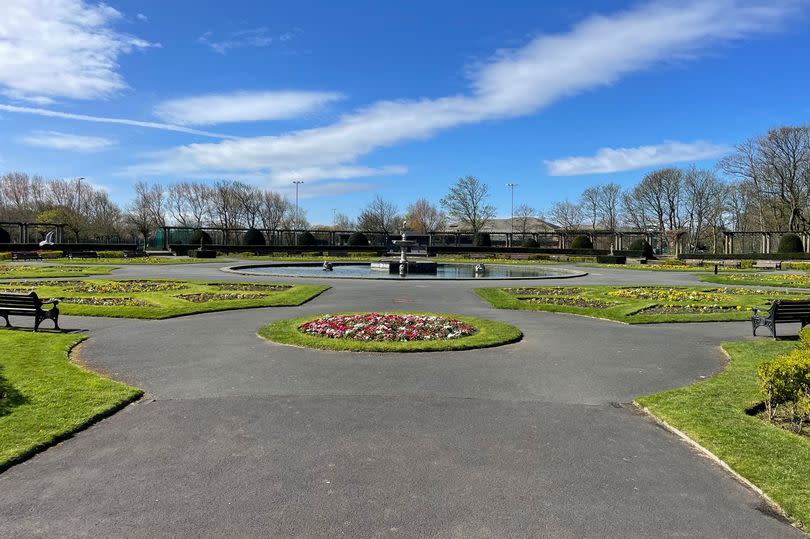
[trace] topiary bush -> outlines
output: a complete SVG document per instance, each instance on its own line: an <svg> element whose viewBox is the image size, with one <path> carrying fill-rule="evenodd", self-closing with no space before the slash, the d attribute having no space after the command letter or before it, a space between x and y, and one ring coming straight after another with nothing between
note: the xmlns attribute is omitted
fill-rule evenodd
<svg viewBox="0 0 810 539"><path fill-rule="evenodd" d="M538 245L537 241L530 237L528 237L523 239L521 246L525 248L536 248L539 246Z"/></svg>
<svg viewBox="0 0 810 539"><path fill-rule="evenodd" d="M364 233L360 232L353 232L349 237L347 241L347 246L369 246L369 241L367 237Z"/></svg>
<svg viewBox="0 0 810 539"><path fill-rule="evenodd" d="M5 229L1 228L0 229L0 243L11 243L11 241L10 234Z"/></svg>
<svg viewBox="0 0 810 539"><path fill-rule="evenodd" d="M645 258L654 258L654 253L653 248L650 243L643 239L639 238L630 243L629 251L637 251L642 253Z"/></svg>
<svg viewBox="0 0 810 539"><path fill-rule="evenodd" d="M305 246L312 246L317 244L317 241L314 235L310 231L305 231L298 236L298 245Z"/></svg>
<svg viewBox="0 0 810 539"><path fill-rule="evenodd" d="M249 228L245 233L242 239L242 244L246 246L252 246L257 245L266 246L266 240L262 232L254 228Z"/></svg>
<svg viewBox="0 0 810 539"><path fill-rule="evenodd" d="M479 232L474 235L473 240L473 245L477 247L491 247L491 238L489 233Z"/></svg>
<svg viewBox="0 0 810 539"><path fill-rule="evenodd" d="M795 234L786 234L781 237L777 250L779 254L802 253L804 250L800 237Z"/></svg>
<svg viewBox="0 0 810 539"><path fill-rule="evenodd" d="M195 229L192 233L191 237L189 241L189 245L195 246L194 245L198 246L202 243L204 245L212 245L213 243L211 236L205 231L201 229Z"/></svg>
<svg viewBox="0 0 810 539"><path fill-rule="evenodd" d="M574 238L571 244L571 249L593 249L593 244L591 240L588 236L583 235L579 235Z"/></svg>
<svg viewBox="0 0 810 539"><path fill-rule="evenodd" d="M801 432L803 425L810 421L810 350L806 346L807 333L803 336L803 346L789 354L761 363L757 369L760 380L760 385L769 421L773 421L777 419L788 421L796 432Z"/></svg>

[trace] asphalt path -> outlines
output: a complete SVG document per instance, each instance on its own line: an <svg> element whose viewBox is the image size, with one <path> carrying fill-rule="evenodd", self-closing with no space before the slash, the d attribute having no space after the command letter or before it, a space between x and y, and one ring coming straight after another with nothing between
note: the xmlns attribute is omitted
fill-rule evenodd
<svg viewBox="0 0 810 539"><path fill-rule="evenodd" d="M143 388L148 395L141 401L0 475L0 536L167 536L639 537L662 536L741 537L786 537L802 535L773 514L757 495L629 404L635 396L690 383L722 370L721 342L749 337L748 323L671 324L634 326L570 315L493 309L472 291L481 282L379 281L246 277L219 271L220 264L172 266L126 266L113 276L326 283L334 287L304 306L209 313L158 321L64 316L63 327L88 331L90 337L73 356L89 367ZM491 349L441 353L387 354L316 351L270 343L255 335L261 326L278 319L345 310L425 310L485 317L515 324L526 334L522 342ZM543 284L695 284L690 274L591 269L587 277Z"/></svg>

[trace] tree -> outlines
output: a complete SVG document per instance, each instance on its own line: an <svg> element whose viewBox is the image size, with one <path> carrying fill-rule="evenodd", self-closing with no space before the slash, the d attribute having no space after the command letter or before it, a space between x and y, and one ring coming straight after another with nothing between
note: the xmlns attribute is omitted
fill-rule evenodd
<svg viewBox="0 0 810 539"><path fill-rule="evenodd" d="M444 229L446 222L446 217L442 211L431 203L425 198L420 198L409 206L407 212L407 218L410 228L416 232L421 234L439 231Z"/></svg>
<svg viewBox="0 0 810 539"><path fill-rule="evenodd" d="M530 232L532 220L537 216L537 210L531 206L525 203L517 206L514 210L515 230L523 236Z"/></svg>
<svg viewBox="0 0 810 539"><path fill-rule="evenodd" d="M161 186L157 184L150 187L144 182L138 181L134 187L135 195L129 206L126 221L143 237L145 245L153 233L158 227L165 226L164 203L163 191Z"/></svg>
<svg viewBox="0 0 810 539"><path fill-rule="evenodd" d="M292 206L286 198L282 197L279 193L271 191L263 191L261 198L261 202L259 214L260 219L264 228L273 230L281 228L286 218L293 210Z"/></svg>
<svg viewBox="0 0 810 539"><path fill-rule="evenodd" d="M403 219L399 214L396 205L383 199L379 194L361 211L358 217L358 228L364 231L381 233L387 236L392 234L399 230Z"/></svg>
<svg viewBox="0 0 810 539"><path fill-rule="evenodd" d="M449 216L465 228L474 233L481 231L495 215L495 207L487 203L490 195L489 186L473 176L467 176L458 179L455 185L451 187L450 192L441 200L441 204L446 210Z"/></svg>
<svg viewBox="0 0 810 539"><path fill-rule="evenodd" d="M345 231L355 229L355 223L349 217L349 216L343 213L338 212L334 215L333 224L333 230Z"/></svg>
<svg viewBox="0 0 810 539"><path fill-rule="evenodd" d="M598 186L598 199L597 197L599 215L601 224L608 230L615 231L618 225L618 216L621 198L621 186L615 183L609 183Z"/></svg>
<svg viewBox="0 0 810 539"><path fill-rule="evenodd" d="M584 213L580 205L566 201L560 202L555 202L548 213L549 218L564 230L569 231L579 229L583 218Z"/></svg>
<svg viewBox="0 0 810 539"><path fill-rule="evenodd" d="M587 215L591 223L592 229L596 231L599 220L600 210L600 194L598 186L593 186L585 189L581 195L579 205L582 209L583 214Z"/></svg>

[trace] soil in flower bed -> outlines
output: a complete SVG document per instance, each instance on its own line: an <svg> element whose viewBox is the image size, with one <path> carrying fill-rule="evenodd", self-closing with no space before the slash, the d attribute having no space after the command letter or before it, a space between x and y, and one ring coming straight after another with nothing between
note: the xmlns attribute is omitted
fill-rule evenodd
<svg viewBox="0 0 810 539"><path fill-rule="evenodd" d="M678 314L703 314L722 313L747 309L743 308L739 308L735 306L703 305L657 305L642 309L631 315L655 315Z"/></svg>
<svg viewBox="0 0 810 539"><path fill-rule="evenodd" d="M564 297L541 297L519 298L524 302L530 304L560 305L574 307L603 309L613 306L611 303L593 299L588 299L581 297Z"/></svg>
<svg viewBox="0 0 810 539"><path fill-rule="evenodd" d="M240 300L245 300L260 299L264 297L260 294L242 293L195 293L193 294L182 294L174 296L174 297L195 303L203 303L211 301Z"/></svg>
<svg viewBox="0 0 810 539"><path fill-rule="evenodd" d="M66 303L82 305L107 306L127 306L150 307L155 306L152 303L134 298L120 297L66 297L62 298L56 298L62 303Z"/></svg>
<svg viewBox="0 0 810 539"><path fill-rule="evenodd" d="M237 283L219 283L215 285L211 285L222 291L254 291L269 292L284 291L290 289L291 285L264 284L258 283Z"/></svg>
<svg viewBox="0 0 810 539"><path fill-rule="evenodd" d="M505 288L504 290L508 293L517 296L575 296L582 293L584 289L577 287L546 287L544 288Z"/></svg>
<svg viewBox="0 0 810 539"><path fill-rule="evenodd" d="M477 330L474 326L456 319L434 316L366 313L360 314L327 316L304 323L298 328L300 332L313 336L361 341L377 341L400 342L428 340L446 340L469 336L475 334Z"/></svg>

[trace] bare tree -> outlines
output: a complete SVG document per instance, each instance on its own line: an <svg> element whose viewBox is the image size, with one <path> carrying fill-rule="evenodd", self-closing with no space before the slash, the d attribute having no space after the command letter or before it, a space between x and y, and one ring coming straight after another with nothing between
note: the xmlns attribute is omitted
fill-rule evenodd
<svg viewBox="0 0 810 539"><path fill-rule="evenodd" d="M476 233L484 228L495 215L495 207L487 203L490 195L489 186L473 176L467 176L457 180L456 184L451 187L449 192L441 201L449 216L471 232Z"/></svg>
<svg viewBox="0 0 810 539"><path fill-rule="evenodd" d="M353 230L356 226L353 220L347 215L338 211L334 216L332 230L338 230L342 231Z"/></svg>
<svg viewBox="0 0 810 539"><path fill-rule="evenodd" d="M584 213L580 205L567 201L555 202L548 213L549 218L564 230L569 231L579 229L583 219Z"/></svg>
<svg viewBox="0 0 810 539"><path fill-rule="evenodd" d="M361 211L358 217L358 228L365 231L372 232L378 232L386 235L390 235L399 230L403 218L398 212L396 205L383 199L379 194Z"/></svg>
<svg viewBox="0 0 810 539"><path fill-rule="evenodd" d="M423 234L443 230L446 224L446 217L442 211L425 198L420 198L409 206L407 212L407 218L410 228L416 232Z"/></svg>
<svg viewBox="0 0 810 539"><path fill-rule="evenodd" d="M618 223L618 215L620 207L622 187L614 182L598 186L598 207L601 224L608 230L616 230Z"/></svg>
<svg viewBox="0 0 810 539"><path fill-rule="evenodd" d="M515 230L519 232L522 237L531 231L532 220L537 217L537 210L533 207L525 203L517 206L514 210L514 218L516 226Z"/></svg>
<svg viewBox="0 0 810 539"><path fill-rule="evenodd" d="M165 210L163 190L157 183L150 188L146 182L138 181L134 187L135 195L129 205L126 220L143 238L145 245L157 227L165 226Z"/></svg>
<svg viewBox="0 0 810 539"><path fill-rule="evenodd" d="M583 213L587 215L590 221L592 229L596 230L599 222L600 212L600 190L599 186L593 186L585 189L581 195L579 205L582 209Z"/></svg>

